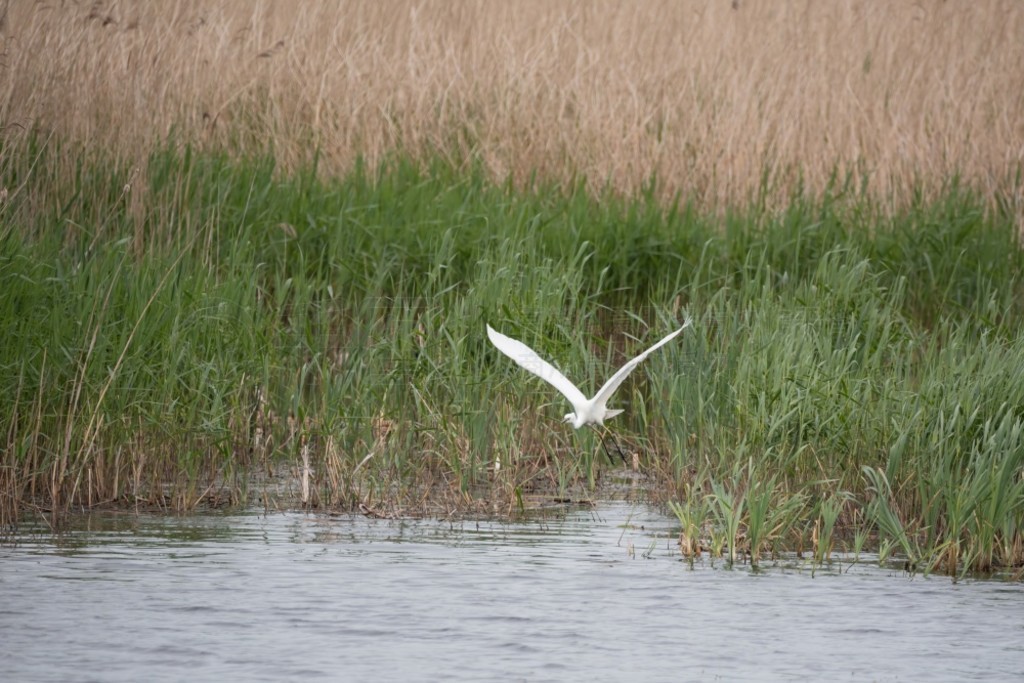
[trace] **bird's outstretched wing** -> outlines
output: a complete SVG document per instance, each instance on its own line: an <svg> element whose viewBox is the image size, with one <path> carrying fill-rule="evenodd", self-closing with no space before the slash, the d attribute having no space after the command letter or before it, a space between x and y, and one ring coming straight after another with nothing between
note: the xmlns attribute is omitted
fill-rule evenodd
<svg viewBox="0 0 1024 683"><path fill-rule="evenodd" d="M623 365L601 388L593 399L595 406L605 408L608 400L626 378L648 355L674 338L690 325L692 320L687 318L682 327L665 336L655 344Z"/></svg>
<svg viewBox="0 0 1024 683"><path fill-rule="evenodd" d="M578 388L552 365L540 357L529 347L523 343L499 333L487 324L487 333L490 340L496 348L515 362L521 367L549 383L567 398L575 409L588 401Z"/></svg>

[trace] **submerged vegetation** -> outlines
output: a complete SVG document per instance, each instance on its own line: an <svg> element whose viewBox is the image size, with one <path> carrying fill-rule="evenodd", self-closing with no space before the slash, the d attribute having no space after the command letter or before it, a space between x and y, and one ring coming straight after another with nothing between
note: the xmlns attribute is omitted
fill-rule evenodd
<svg viewBox="0 0 1024 683"><path fill-rule="evenodd" d="M538 349L589 392L620 364L691 316L695 324L636 371L614 397L627 412L608 423L654 495L679 517L681 551L757 561L793 549L825 562L834 550L872 548L920 570L956 573L1024 567L1024 256L1020 243L1022 196L1021 121L1017 33L1024 11L999 1L1001 31L945 35L971 16L926 16L935 64L903 71L898 36L865 55L839 51L828 64L848 66L844 90L826 72L804 79L794 66L814 62L816 42L787 53L785 40L759 42L765 62L807 91L791 99L803 126L789 131L769 122L788 120L766 78L716 54L666 47L666 64L695 63L682 91L641 49L623 77L613 66L629 35L609 38L607 54L587 51L603 26L585 5L552 23L550 53L534 42L528 21L483 50L453 39L480 27L484 42L500 24L486 2L449 15L443 4L395 18L355 2L361 31L387 33L376 48L304 9L280 47L284 14L225 1L206 13L183 2L161 23L162 5L141 5L133 18L94 2L88 16L10 7L21 41L5 40L9 78L0 114L0 521L10 526L29 508L62 513L84 505L146 505L178 511L252 501L364 510L367 514L517 512L537 493L563 498L587 495L612 467L594 435L565 428L563 398L500 357L485 335L486 323ZM693 25L719 31L737 16L736 40L765 22L784 21L764 4L748 15L717 7ZM901 25L915 20L902 9L872 10L858 18L808 8L814 25ZM406 87L383 92L362 76L400 60L409 73L387 72ZM113 83L128 75L155 95L119 106ZM224 60L218 82L192 59ZM340 71L309 55L346 54ZM557 3L541 3L529 12L569 11ZM984 78L959 66L985 62ZM752 139L752 152L725 142ZM391 50L418 45L401 61Z"/></svg>

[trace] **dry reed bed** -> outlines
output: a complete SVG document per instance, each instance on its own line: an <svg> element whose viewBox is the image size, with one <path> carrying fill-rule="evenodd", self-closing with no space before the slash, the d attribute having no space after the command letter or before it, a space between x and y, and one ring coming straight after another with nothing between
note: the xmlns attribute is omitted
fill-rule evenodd
<svg viewBox="0 0 1024 683"><path fill-rule="evenodd" d="M395 149L415 155L441 153L458 161L477 158L496 178L526 179L532 175L634 192L656 175L663 194L682 193L710 204L741 201L767 188L770 198L783 199L796 182L817 191L836 169L856 172L882 198L902 199L913 186L938 186L955 172L1018 212L1023 201L1017 174L1024 158L1024 6L1013 0L965 2L678 2L475 1L275 3L223 0L216 2L16 2L2 9L3 77L0 81L0 124L6 138L36 128L61 140L143 160L155 142L169 135L244 152L271 148L284 169L298 168L319 148L321 171L343 174L361 154L373 165Z"/></svg>

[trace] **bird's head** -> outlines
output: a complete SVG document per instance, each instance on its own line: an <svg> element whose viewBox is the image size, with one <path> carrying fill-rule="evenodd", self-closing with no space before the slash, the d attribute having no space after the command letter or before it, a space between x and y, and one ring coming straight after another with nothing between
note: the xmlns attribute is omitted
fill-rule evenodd
<svg viewBox="0 0 1024 683"><path fill-rule="evenodd" d="M564 415L563 420L564 423L575 424L576 418L576 413L571 412Z"/></svg>

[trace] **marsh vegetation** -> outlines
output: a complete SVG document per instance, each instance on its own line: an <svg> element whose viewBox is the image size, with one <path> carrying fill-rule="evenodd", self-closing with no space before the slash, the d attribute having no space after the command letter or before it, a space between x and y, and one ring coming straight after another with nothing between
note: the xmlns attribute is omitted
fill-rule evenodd
<svg viewBox="0 0 1024 683"><path fill-rule="evenodd" d="M299 12L249 3L59 6L19 3L5 9L0 167L0 513L7 525L31 507L57 512L98 504L151 505L176 510L259 500L275 506L274 482L284 473L306 483L295 495L308 506L400 513L516 512L532 494L592 491L610 467L596 440L564 428L561 398L509 367L486 342L486 322L522 340L590 386L692 314L694 326L644 364L615 397L628 409L613 425L656 496L679 516L683 553L716 552L758 560L782 549L801 549L825 560L836 546L898 554L914 567L955 572L1024 566L1024 259L1020 246L1024 136L1023 10L1013 2L927 7L857 5L781 9L775 3L605 5L526 2L515 11L487 3L304 5Z"/></svg>

